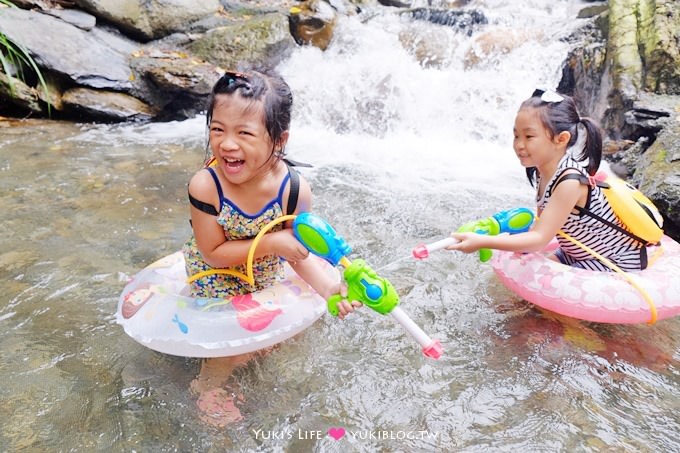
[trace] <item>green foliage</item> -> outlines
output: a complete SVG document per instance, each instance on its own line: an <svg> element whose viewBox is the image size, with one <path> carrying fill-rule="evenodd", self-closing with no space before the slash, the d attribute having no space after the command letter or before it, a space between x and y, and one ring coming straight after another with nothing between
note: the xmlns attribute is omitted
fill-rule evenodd
<svg viewBox="0 0 680 453"><path fill-rule="evenodd" d="M17 79L22 81L26 80L25 68L28 68L34 72L45 95L48 107L48 116L51 112L51 106L50 97L47 84L39 68L27 49L20 45L10 40L4 33L0 32L0 66L7 77L10 90L10 94L14 94L14 79L13 72L16 71ZM3 7L16 7L13 3L8 0L0 0L0 15Z"/></svg>

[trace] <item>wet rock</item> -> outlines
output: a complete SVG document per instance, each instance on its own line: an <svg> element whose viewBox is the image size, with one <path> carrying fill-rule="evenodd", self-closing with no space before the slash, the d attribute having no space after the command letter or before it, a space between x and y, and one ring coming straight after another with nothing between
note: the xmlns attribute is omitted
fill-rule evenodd
<svg viewBox="0 0 680 453"><path fill-rule="evenodd" d="M136 76L134 83L137 88L133 90L139 98L143 99L156 108L158 119L166 118L181 119L192 117L204 109L213 86L223 72L219 67L190 56L185 53L173 51L164 51L157 49L137 51L131 55L130 60L131 67Z"/></svg>
<svg viewBox="0 0 680 453"><path fill-rule="evenodd" d="M669 94L680 95L680 36L678 32L680 28L680 6L677 1L661 1L641 0L638 11L640 15L638 27L640 53L644 62L643 86L645 90L659 94Z"/></svg>
<svg viewBox="0 0 680 453"><path fill-rule="evenodd" d="M298 45L311 45L324 50L328 47L333 36L333 32L336 22L337 11L327 2L320 0L312 0L291 8L288 17L290 33Z"/></svg>
<svg viewBox="0 0 680 453"><path fill-rule="evenodd" d="M666 122L661 120L669 117L672 113L657 106L651 105L645 105L637 100L629 110L624 113L626 128L628 132L625 136L629 139L636 140L642 137L653 139L663 128Z"/></svg>
<svg viewBox="0 0 680 453"><path fill-rule="evenodd" d="M600 4L602 5L597 5L586 7L580 10L576 17L580 19L590 18L598 16L604 13L608 10L608 6L605 4Z"/></svg>
<svg viewBox="0 0 680 453"><path fill-rule="evenodd" d="M589 26L586 31L580 30L581 35L578 39L584 42L584 46L579 46L569 53L562 69L562 76L557 88L559 92L572 95L575 100L580 111L587 112L593 118L601 120L608 106L606 97L611 83L606 76L606 43L598 28ZM613 138L619 138L619 134L613 134Z"/></svg>
<svg viewBox="0 0 680 453"><path fill-rule="evenodd" d="M83 11L72 9L50 8L43 10L43 13L56 17L81 29L88 31L94 28L96 24L96 19L94 16Z"/></svg>
<svg viewBox="0 0 680 453"><path fill-rule="evenodd" d="M90 89L88 88L73 88L64 93L62 97L62 101L65 107L75 113L83 113L87 119L90 117L106 121L113 121L148 120L157 115L154 109L141 101L133 97L123 93Z"/></svg>
<svg viewBox="0 0 680 453"><path fill-rule="evenodd" d="M13 0L12 2L15 6L26 9L35 8L43 9L44 8L49 8L49 2L44 0Z"/></svg>
<svg viewBox="0 0 680 453"><path fill-rule="evenodd" d="M409 3L397 0L377 0L380 5L392 7L407 8L411 6L411 4Z"/></svg>
<svg viewBox="0 0 680 453"><path fill-rule="evenodd" d="M535 40L542 37L540 33L530 30L522 30L507 28L498 28L483 32L476 36L465 54L464 65L466 69L494 62L496 56L508 53L528 40Z"/></svg>
<svg viewBox="0 0 680 453"><path fill-rule="evenodd" d="M413 55L422 67L430 67L439 68L449 63L455 49L455 44L451 42L448 36L447 30L441 27L423 27L414 25L399 34L399 39L403 47Z"/></svg>
<svg viewBox="0 0 680 453"><path fill-rule="evenodd" d="M668 119L666 125L659 134L654 142L640 157L631 181L656 204L666 219L664 230L675 239L680 241L680 101L678 101L672 117Z"/></svg>
<svg viewBox="0 0 680 453"><path fill-rule="evenodd" d="M0 98L1 102L0 112L4 112L9 103L17 107L21 110L36 113L42 112L42 106L39 102L37 91L20 80L14 78L10 81L7 75L0 71Z"/></svg>
<svg viewBox="0 0 680 453"><path fill-rule="evenodd" d="M403 13L415 20L424 20L436 24L451 27L469 36L481 25L487 24L488 20L482 11L474 10L460 10L427 8L414 8Z"/></svg>
<svg viewBox="0 0 680 453"><path fill-rule="evenodd" d="M295 43L288 32L287 19L284 15L272 13L252 17L250 20L236 22L231 25L217 28L195 38L184 46L185 50L197 57L226 69L236 68L242 62L254 63L275 64L288 54L288 49L294 47Z"/></svg>
<svg viewBox="0 0 680 453"><path fill-rule="evenodd" d="M613 173L624 180L628 180L633 176L639 159L642 154L649 146L647 138L642 138L635 142L628 140L617 140L605 139L603 146L603 159L607 161Z"/></svg>

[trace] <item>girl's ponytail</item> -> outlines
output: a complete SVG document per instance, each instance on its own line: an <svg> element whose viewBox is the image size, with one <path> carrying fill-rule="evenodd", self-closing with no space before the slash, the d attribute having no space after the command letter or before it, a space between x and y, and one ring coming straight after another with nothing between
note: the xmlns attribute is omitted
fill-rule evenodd
<svg viewBox="0 0 680 453"><path fill-rule="evenodd" d="M601 162L602 156L602 133L600 128L596 122L587 117L580 118L580 123L584 126L586 134L584 146L581 155L576 158L580 161L588 159L587 171L589 175L593 176L597 172Z"/></svg>

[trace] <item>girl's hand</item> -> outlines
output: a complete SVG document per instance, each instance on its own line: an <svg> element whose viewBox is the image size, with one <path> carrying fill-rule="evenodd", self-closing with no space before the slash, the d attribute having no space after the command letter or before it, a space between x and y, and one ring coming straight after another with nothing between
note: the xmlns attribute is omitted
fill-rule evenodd
<svg viewBox="0 0 680 453"><path fill-rule="evenodd" d="M283 258L290 263L294 264L305 259L309 254L308 249L298 241L295 237L292 229L288 228L283 230L265 235L269 237L271 251L278 256Z"/></svg>
<svg viewBox="0 0 680 453"><path fill-rule="evenodd" d="M335 294L339 293L343 299L340 303L337 304L338 311L338 318L342 320L350 313L354 312L355 309L364 305L359 301L351 301L346 300L347 294L347 286L343 283L338 283L338 288L332 293Z"/></svg>
<svg viewBox="0 0 680 453"><path fill-rule="evenodd" d="M487 236L482 235L475 233L452 233L451 236L452 237L460 242L449 246L445 249L460 251L466 253L471 253L479 250L479 249L487 247L485 243Z"/></svg>

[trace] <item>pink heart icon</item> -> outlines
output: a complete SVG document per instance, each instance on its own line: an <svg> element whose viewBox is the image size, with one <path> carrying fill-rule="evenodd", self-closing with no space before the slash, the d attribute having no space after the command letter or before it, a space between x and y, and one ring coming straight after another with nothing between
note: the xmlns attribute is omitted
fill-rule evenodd
<svg viewBox="0 0 680 453"><path fill-rule="evenodd" d="M328 434L336 440L340 440L344 436L346 432L344 428L340 427L336 428L332 427L328 429Z"/></svg>

